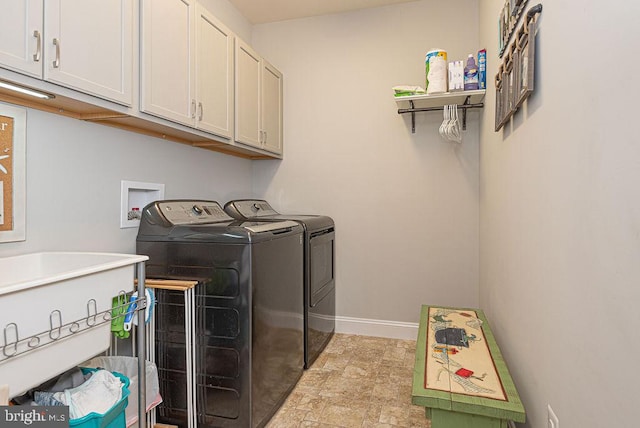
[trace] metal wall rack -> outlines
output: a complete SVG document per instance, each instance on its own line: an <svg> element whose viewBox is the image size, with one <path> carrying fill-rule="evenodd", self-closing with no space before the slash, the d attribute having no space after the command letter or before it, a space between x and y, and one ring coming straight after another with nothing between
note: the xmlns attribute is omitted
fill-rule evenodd
<svg viewBox="0 0 640 428"><path fill-rule="evenodd" d="M484 108L483 100L485 95L486 90L474 90L472 91L450 92L440 94L407 96L403 97L395 97L395 100L400 108L397 111L398 114L411 114L411 125L412 133L415 133L415 112L442 111L445 105L449 105L456 104L458 109L462 109L462 129L466 131L467 113L468 109Z"/></svg>
<svg viewBox="0 0 640 428"><path fill-rule="evenodd" d="M95 299L89 299L86 304L87 312L87 316L77 320L63 324L63 312L57 309L53 310L49 315L50 329L24 338L20 338L18 324L13 322L6 325L3 330L4 345L0 347L0 363L5 360L19 356L36 350L37 349L98 326L112 321L112 311L126 311L130 303L125 291L121 289L119 296L126 297L126 303L104 311L96 312L97 303ZM137 312L146 308L146 298L136 300L137 306L132 312Z"/></svg>

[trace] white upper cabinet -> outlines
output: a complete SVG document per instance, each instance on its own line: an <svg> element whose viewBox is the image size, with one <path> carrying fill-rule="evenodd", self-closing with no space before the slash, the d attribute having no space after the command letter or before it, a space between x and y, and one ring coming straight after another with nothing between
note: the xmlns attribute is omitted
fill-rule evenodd
<svg viewBox="0 0 640 428"><path fill-rule="evenodd" d="M0 14L0 64L4 67L93 95L128 105L132 104L133 52L133 26L134 0L42 0L10 1Z"/></svg>
<svg viewBox="0 0 640 428"><path fill-rule="evenodd" d="M118 111L118 115L106 114L114 125L120 118L124 127L151 132L157 128L160 136L172 135L178 141L190 141L197 145L252 158L281 157L283 150L283 75L241 40L223 24L198 0L12 0L3 2L0 12L0 70L3 78L38 87L58 96L59 104L42 104L48 112L53 108L65 109L62 101L77 105L79 112L89 112L91 104L104 109ZM121 104L110 106L84 94Z"/></svg>
<svg viewBox="0 0 640 428"><path fill-rule="evenodd" d="M261 102L262 112L261 121L262 125L264 149L275 153L282 154L283 149L282 145L283 117L283 102L282 98L283 94L283 76L277 69L267 62L263 60L262 73L262 92L261 90L262 98Z"/></svg>
<svg viewBox="0 0 640 428"><path fill-rule="evenodd" d="M0 63L3 67L42 79L43 63L42 53L43 33L43 0L26 0L24 1L16 1L4 2L0 17Z"/></svg>
<svg viewBox="0 0 640 428"><path fill-rule="evenodd" d="M196 63L196 94L197 102L196 127L230 139L233 135L234 87L234 35L205 9L199 5L196 9L197 14Z"/></svg>
<svg viewBox="0 0 640 428"><path fill-rule="evenodd" d="M235 83L236 103L235 140L241 143L260 148L262 146L261 135L260 110L260 99L261 57L248 45L238 39L236 43L236 70L235 68L236 79Z"/></svg>
<svg viewBox="0 0 640 428"><path fill-rule="evenodd" d="M191 53L195 30L194 19L195 2L191 0L142 0L141 75L141 110L148 113L181 123L191 125L195 116L195 101L192 97L195 74L194 58Z"/></svg>
<svg viewBox="0 0 640 428"><path fill-rule="evenodd" d="M258 55L254 50L244 43L238 40L236 44L236 129L235 138L238 142L282 155L282 74L274 67Z"/></svg>
<svg viewBox="0 0 640 428"><path fill-rule="evenodd" d="M143 0L142 33L142 111L209 132L228 139L232 138L233 126L233 49L235 36L205 9L195 2L188 0Z"/></svg>
<svg viewBox="0 0 640 428"><path fill-rule="evenodd" d="M132 104L133 52L133 12L134 0L45 0L45 58L44 79L125 104Z"/></svg>

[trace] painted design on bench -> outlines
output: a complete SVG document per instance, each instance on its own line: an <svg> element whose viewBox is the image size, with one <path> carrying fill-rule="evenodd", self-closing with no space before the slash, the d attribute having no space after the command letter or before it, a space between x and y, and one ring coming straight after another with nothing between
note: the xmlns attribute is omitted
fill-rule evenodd
<svg viewBox="0 0 640 428"><path fill-rule="evenodd" d="M469 378L472 377L481 381L483 381L487 374L485 372L482 377L478 377L467 375L467 372L473 373L472 371L462 368L459 369L454 372L444 366L438 373L438 379L440 379L440 375L445 372L449 373L450 379L462 386L466 392L471 393L478 395L483 394L492 394L496 392L491 389L485 388L471 381Z"/></svg>
<svg viewBox="0 0 640 428"><path fill-rule="evenodd" d="M477 340L476 335L467 335L466 329L456 328L447 328L439 330L435 330L435 339L437 343L442 344L448 345L452 346L469 347L469 342Z"/></svg>
<svg viewBox="0 0 640 428"><path fill-rule="evenodd" d="M506 401L506 397L499 377L496 370L482 330L482 322L473 311L460 311L443 308L429 308L427 336L427 350L431 350L425 361L425 388L445 391L455 393L489 398Z"/></svg>

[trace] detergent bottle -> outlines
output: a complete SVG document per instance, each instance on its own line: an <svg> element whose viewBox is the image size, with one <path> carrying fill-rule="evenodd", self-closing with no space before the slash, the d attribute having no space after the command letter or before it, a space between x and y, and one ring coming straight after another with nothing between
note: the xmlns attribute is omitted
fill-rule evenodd
<svg viewBox="0 0 640 428"><path fill-rule="evenodd" d="M473 54L469 54L466 65L464 69L464 90L477 90L479 86L478 79L478 68Z"/></svg>

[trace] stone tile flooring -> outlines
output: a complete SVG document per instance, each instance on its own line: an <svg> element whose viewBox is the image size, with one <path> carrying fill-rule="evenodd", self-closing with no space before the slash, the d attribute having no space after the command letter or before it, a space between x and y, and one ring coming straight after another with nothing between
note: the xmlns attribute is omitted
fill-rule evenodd
<svg viewBox="0 0 640 428"><path fill-rule="evenodd" d="M415 341L389 339L352 335L336 334L310 369L306 370L297 385L281 408L267 425L267 428L310 427L382 428L387 427L430 427L430 423L425 417L425 409L411 404L412 379L415 353Z"/></svg>

